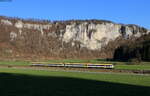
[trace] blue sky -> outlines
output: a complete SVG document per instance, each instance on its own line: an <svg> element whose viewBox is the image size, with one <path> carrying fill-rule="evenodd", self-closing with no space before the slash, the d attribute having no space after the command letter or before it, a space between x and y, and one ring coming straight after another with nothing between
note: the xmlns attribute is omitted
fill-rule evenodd
<svg viewBox="0 0 150 96"><path fill-rule="evenodd" d="M52 20L61 20L80 19L101 19L113 21L118 23L133 24L137 24L141 26L143 26L150 29L150 0L12 0L12 2L0 2L0 15L16 17L27 18L45 19Z"/></svg>

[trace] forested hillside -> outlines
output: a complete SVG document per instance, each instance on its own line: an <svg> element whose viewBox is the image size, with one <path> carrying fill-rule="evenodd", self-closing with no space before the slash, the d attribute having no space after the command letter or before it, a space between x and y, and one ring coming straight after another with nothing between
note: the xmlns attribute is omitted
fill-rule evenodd
<svg viewBox="0 0 150 96"><path fill-rule="evenodd" d="M114 57L115 60L129 61L132 60L140 61L142 60L146 61L150 61L150 34L142 36L141 37L136 39L135 41L134 39L134 42L129 41L124 44L120 45L120 47L119 47L115 50Z"/></svg>

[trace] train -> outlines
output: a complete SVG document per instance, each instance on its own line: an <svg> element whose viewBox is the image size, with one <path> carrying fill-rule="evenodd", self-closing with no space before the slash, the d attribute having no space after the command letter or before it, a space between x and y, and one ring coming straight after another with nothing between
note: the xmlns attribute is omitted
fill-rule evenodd
<svg viewBox="0 0 150 96"><path fill-rule="evenodd" d="M32 62L31 66L35 66L46 67L61 67L74 68L100 68L109 69L113 69L114 68L114 64L99 64L85 63L52 63L38 62Z"/></svg>

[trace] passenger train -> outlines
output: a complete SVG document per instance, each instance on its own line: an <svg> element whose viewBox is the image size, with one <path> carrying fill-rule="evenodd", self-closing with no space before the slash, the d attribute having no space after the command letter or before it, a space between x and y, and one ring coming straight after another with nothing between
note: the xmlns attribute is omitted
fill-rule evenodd
<svg viewBox="0 0 150 96"><path fill-rule="evenodd" d="M99 64L85 63L52 63L38 62L32 62L31 66L35 66L46 67L63 67L76 68L100 68L109 69L113 69L114 67L114 65L112 64Z"/></svg>

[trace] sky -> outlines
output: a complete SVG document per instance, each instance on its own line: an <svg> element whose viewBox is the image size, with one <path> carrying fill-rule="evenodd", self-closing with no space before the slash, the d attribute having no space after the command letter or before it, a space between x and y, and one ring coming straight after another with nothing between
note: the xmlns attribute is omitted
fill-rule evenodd
<svg viewBox="0 0 150 96"><path fill-rule="evenodd" d="M10 2L1 2L3 0L0 0L0 11L0 15L4 16L15 17L23 18L27 19L31 18L40 19L57 20L63 20L80 19L84 19L82 20L89 19L96 19L109 20L117 23L130 24L136 24L147 28L150 29L150 0L13 0Z"/></svg>

